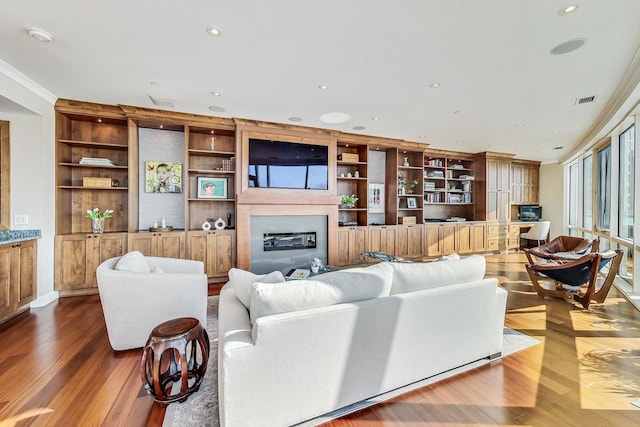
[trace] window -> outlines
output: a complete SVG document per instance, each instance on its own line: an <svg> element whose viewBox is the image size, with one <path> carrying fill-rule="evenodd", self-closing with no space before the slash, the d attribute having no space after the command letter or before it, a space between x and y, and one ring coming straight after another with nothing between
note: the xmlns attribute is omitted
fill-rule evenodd
<svg viewBox="0 0 640 427"><path fill-rule="evenodd" d="M634 198L634 164L635 160L634 153L634 145L635 135L634 126L632 126L619 135L619 148L620 156L619 169L618 206L619 204L618 219L618 236L622 238L632 240L633 236Z"/></svg>
<svg viewBox="0 0 640 427"><path fill-rule="evenodd" d="M597 162L596 203L597 215L596 220L597 229L603 231L608 231L610 227L611 183L611 145L606 146L597 152Z"/></svg>
<svg viewBox="0 0 640 427"><path fill-rule="evenodd" d="M569 166L569 225L576 226L578 225L579 206L578 207L579 184L578 165L579 164L575 163Z"/></svg>
<svg viewBox="0 0 640 427"><path fill-rule="evenodd" d="M593 215L592 192L593 155L586 156L583 161L583 227L589 229L593 229Z"/></svg>

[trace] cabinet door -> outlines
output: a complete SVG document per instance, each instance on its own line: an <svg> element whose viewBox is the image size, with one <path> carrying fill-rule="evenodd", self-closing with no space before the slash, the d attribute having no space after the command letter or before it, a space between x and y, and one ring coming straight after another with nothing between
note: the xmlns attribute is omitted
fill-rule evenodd
<svg viewBox="0 0 640 427"><path fill-rule="evenodd" d="M473 224L471 233L472 237L471 243L472 251L475 252L481 252L486 250L487 243L487 229L486 224Z"/></svg>
<svg viewBox="0 0 640 427"><path fill-rule="evenodd" d="M209 234L205 231L194 231L187 233L187 257L188 259L200 261L204 263L207 277L214 277L214 262L209 260L208 250Z"/></svg>
<svg viewBox="0 0 640 427"><path fill-rule="evenodd" d="M384 230L382 227L370 227L369 230L368 246L367 251L376 252L380 252L389 253L382 249L386 246Z"/></svg>
<svg viewBox="0 0 640 427"><path fill-rule="evenodd" d="M156 256L157 246L157 241L155 237L155 233L141 233L129 233L128 236L127 251L137 251L141 252L144 256Z"/></svg>
<svg viewBox="0 0 640 427"><path fill-rule="evenodd" d="M214 259L209 262L213 265L212 277L221 277L226 276L231 268L235 266L235 260L234 256L235 252L235 231L212 231L209 237L212 242L209 246L213 246Z"/></svg>
<svg viewBox="0 0 640 427"><path fill-rule="evenodd" d="M350 254L351 252L349 247L351 238L352 230L345 228L340 228L338 231L338 262L339 266L344 266L349 265L350 261Z"/></svg>
<svg viewBox="0 0 640 427"><path fill-rule="evenodd" d="M93 235L78 234L80 235L60 235L55 237L55 252L56 256L55 269L55 289L61 291L72 291L87 288L92 286L90 278L87 273L87 267L93 248Z"/></svg>
<svg viewBox="0 0 640 427"><path fill-rule="evenodd" d="M4 245L0 245L0 319L4 318L10 314L13 310L12 303L12 293L11 260L11 244L6 244Z"/></svg>
<svg viewBox="0 0 640 427"><path fill-rule="evenodd" d="M173 232L164 232L154 233L157 240L154 256L170 258L183 258L185 251L185 232Z"/></svg>
<svg viewBox="0 0 640 427"><path fill-rule="evenodd" d="M425 225L425 251L427 256L437 256L442 255L442 230L441 225Z"/></svg>
<svg viewBox="0 0 640 427"><path fill-rule="evenodd" d="M458 224L457 229L457 241L458 253L463 254L472 252L472 226L469 224Z"/></svg>
<svg viewBox="0 0 640 427"><path fill-rule="evenodd" d="M397 256L404 258L410 257L410 245L409 228L406 226L397 226L397 242L396 246Z"/></svg>
<svg viewBox="0 0 640 427"><path fill-rule="evenodd" d="M90 241L92 241L89 247L91 256L88 256L87 261L87 271L90 287L97 287L96 268L103 262L111 258L121 256L125 254L126 238L126 233L108 233L104 234L91 236Z"/></svg>
<svg viewBox="0 0 640 427"><path fill-rule="evenodd" d="M444 255L448 255L453 253L457 251L456 232L456 224L446 224L442 226L442 249Z"/></svg>
<svg viewBox="0 0 640 427"><path fill-rule="evenodd" d="M15 304L16 308L20 307L34 300L36 295L37 257L36 240L30 240L19 243L18 254L13 255L18 255L19 271L19 279L17 283L17 288Z"/></svg>
<svg viewBox="0 0 640 427"><path fill-rule="evenodd" d="M510 193L507 191L498 191L497 194L497 208L496 206L498 216L496 220L503 221L509 221L511 213L510 198Z"/></svg>
<svg viewBox="0 0 640 427"><path fill-rule="evenodd" d="M409 256L414 258L423 256L424 248L424 233L422 225L415 225L413 226L408 226L409 238Z"/></svg>
<svg viewBox="0 0 640 427"><path fill-rule="evenodd" d="M353 243L350 253L350 264L359 264L363 262L361 255L361 253L365 251L367 247L367 238L368 232L367 227L357 227L353 232L351 239Z"/></svg>

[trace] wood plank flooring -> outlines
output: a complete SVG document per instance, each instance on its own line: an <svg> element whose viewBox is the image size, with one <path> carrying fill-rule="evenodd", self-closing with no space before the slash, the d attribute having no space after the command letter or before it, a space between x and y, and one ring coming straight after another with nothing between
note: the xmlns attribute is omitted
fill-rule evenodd
<svg viewBox="0 0 640 427"><path fill-rule="evenodd" d="M541 344L467 373L401 396L390 401L328 423L332 427L359 426L585 426L611 426L620 427L640 425L640 408L631 405L631 401L640 397L640 313L616 291L612 291L604 305L593 305L588 312L566 301L541 299L535 294L524 269L525 256L520 253L488 256L487 275L500 277L501 286L509 290L506 325L541 340ZM160 426L164 415L163 407L154 403L142 388L139 371L141 349L115 353L109 347L99 297L64 297L57 302L18 317L0 326L0 426Z"/></svg>

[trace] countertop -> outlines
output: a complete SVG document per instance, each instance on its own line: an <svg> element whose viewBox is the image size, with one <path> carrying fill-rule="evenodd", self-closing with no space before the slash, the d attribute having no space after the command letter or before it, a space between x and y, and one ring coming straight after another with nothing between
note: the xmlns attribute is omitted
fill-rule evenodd
<svg viewBox="0 0 640 427"><path fill-rule="evenodd" d="M41 238L41 230L37 229L38 230L0 230L0 244L12 243Z"/></svg>

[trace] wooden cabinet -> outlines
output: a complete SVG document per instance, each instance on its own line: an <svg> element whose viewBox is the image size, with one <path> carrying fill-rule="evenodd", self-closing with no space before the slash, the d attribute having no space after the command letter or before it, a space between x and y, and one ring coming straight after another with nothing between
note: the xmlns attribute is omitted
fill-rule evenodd
<svg viewBox="0 0 640 427"><path fill-rule="evenodd" d="M370 226L368 229L368 246L367 250L375 252L376 251L385 253L394 256L396 255L396 235L397 233L396 226Z"/></svg>
<svg viewBox="0 0 640 427"><path fill-rule="evenodd" d="M230 226L229 222L235 222L235 189L236 185L235 138L235 133L233 129L229 129L222 124L214 125L213 122L211 127L187 126L187 169L186 173L187 187L187 209L186 230L200 230L203 223L207 220L213 224L216 219L221 218ZM213 195L209 195L204 191L207 183L213 183L215 187Z"/></svg>
<svg viewBox="0 0 640 427"><path fill-rule="evenodd" d="M338 230L338 262L339 266L344 266L358 264L364 262L361 256L362 252L366 251L367 245L367 238L368 231L367 227L340 227Z"/></svg>
<svg viewBox="0 0 640 427"><path fill-rule="evenodd" d="M181 231L171 231L169 232L151 232L129 233L127 247L128 251L138 251L147 256L152 256L174 258L184 258L185 250L185 232Z"/></svg>
<svg viewBox="0 0 640 427"><path fill-rule="evenodd" d="M423 175L423 152L403 150L398 150L391 158L391 162L395 161L397 173L395 178L397 181L397 224L411 224L412 222L418 225L423 223L424 219L423 205L424 199L423 190L424 186ZM413 256L422 255L422 249L419 254Z"/></svg>
<svg viewBox="0 0 640 427"><path fill-rule="evenodd" d="M520 245L520 227L519 225L515 225L511 224L513 225L509 225L508 236L508 249L519 249Z"/></svg>
<svg viewBox="0 0 640 427"><path fill-rule="evenodd" d="M61 296L78 294L93 293L97 292L96 270L97 266L107 259L124 255L126 247L126 233L106 233L104 234L76 234L55 236L55 248L56 256L59 261L55 265L55 289L59 291Z"/></svg>
<svg viewBox="0 0 640 427"><path fill-rule="evenodd" d="M423 227L425 227L426 255L430 257L435 256L447 255L456 252L458 249L457 225L453 223L449 224L428 224Z"/></svg>
<svg viewBox="0 0 640 427"><path fill-rule="evenodd" d="M30 240L26 241L18 242L0 245L0 322L19 313L27 309L27 304L35 299L37 290L36 286L37 252L37 240Z"/></svg>
<svg viewBox="0 0 640 427"><path fill-rule="evenodd" d="M540 162L517 160L513 160L511 167L511 174L512 178L511 187L511 203L519 205L535 204L539 204L539 170Z"/></svg>
<svg viewBox="0 0 640 427"><path fill-rule="evenodd" d="M397 226L396 256L404 258L413 258L422 257L424 253L424 226L420 224L415 225L401 225Z"/></svg>
<svg viewBox="0 0 640 427"><path fill-rule="evenodd" d="M475 204L475 220L498 221L505 222L510 220L511 214L510 186L511 174L511 155L496 153L485 153L480 154L475 162L476 174L476 185L478 196L477 202Z"/></svg>
<svg viewBox="0 0 640 427"><path fill-rule="evenodd" d="M337 148L337 161L336 165L337 185L337 194L348 196L353 195L359 199L354 207L339 206L338 218L340 225L349 225L354 224L360 226L366 226L368 223L368 170L367 166L368 154L368 146L363 144L357 144L338 141Z"/></svg>
<svg viewBox="0 0 640 427"><path fill-rule="evenodd" d="M56 105L56 234L86 233L91 231L91 222L85 217L86 211L97 208L101 211L108 209L114 210L113 217L105 222L105 231L128 231L128 214L129 156L127 120L119 108L115 107L60 100Z"/></svg>
<svg viewBox="0 0 640 427"><path fill-rule="evenodd" d="M473 223L471 226L471 252L476 253L480 252L484 252L487 248L487 228L485 223Z"/></svg>
<svg viewBox="0 0 640 427"><path fill-rule="evenodd" d="M204 262L205 266L205 271L209 279L220 278L227 276L229 270L236 266L236 237L235 230L211 230L207 231L193 231L187 232L187 258Z"/></svg>

